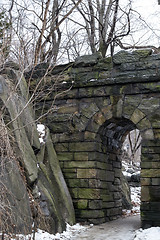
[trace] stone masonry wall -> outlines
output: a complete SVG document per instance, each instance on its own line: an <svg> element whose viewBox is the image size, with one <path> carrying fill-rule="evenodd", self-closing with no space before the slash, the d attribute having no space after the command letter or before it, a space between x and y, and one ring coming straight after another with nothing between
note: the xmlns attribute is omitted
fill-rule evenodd
<svg viewBox="0 0 160 240"><path fill-rule="evenodd" d="M122 205L120 188L121 186L121 163L119 159L120 150L126 135L133 129L139 129L142 137L141 182L142 190L141 218L143 227L160 225L159 214L160 216L160 108L160 55L156 55L152 54L151 50L139 50L131 53L122 51L112 58L101 59L99 55L79 57L75 62L67 65L55 67L45 79L44 90L45 102L41 102L37 103L37 115L42 113L42 104L44 113L49 110L49 114L45 116L43 120L50 129L55 148L67 183L72 197L76 213L77 221L83 221L92 222L97 224L114 219L121 215ZM41 79L43 71L35 70L32 76L34 85L34 79ZM46 96L45 94L47 82L47 87L53 90Z"/></svg>

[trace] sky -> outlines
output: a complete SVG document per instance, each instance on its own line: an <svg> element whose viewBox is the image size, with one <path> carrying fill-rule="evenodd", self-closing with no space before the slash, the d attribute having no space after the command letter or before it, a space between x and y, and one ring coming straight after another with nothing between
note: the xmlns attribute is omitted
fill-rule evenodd
<svg viewBox="0 0 160 240"><path fill-rule="evenodd" d="M154 30L155 34L157 34L157 39L155 36L151 35L149 43L151 44L155 44L157 47L160 46L160 38L158 38L158 34L160 37L160 5L158 5L158 0L133 0L133 5L136 10L140 13L142 17L148 24L148 26ZM149 32L148 34L143 37L147 39L147 35L149 36Z"/></svg>

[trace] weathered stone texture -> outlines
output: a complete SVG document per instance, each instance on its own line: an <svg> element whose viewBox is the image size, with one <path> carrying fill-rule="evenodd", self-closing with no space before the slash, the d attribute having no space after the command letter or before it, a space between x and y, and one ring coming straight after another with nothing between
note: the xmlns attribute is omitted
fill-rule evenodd
<svg viewBox="0 0 160 240"><path fill-rule="evenodd" d="M57 97L54 103L54 113L47 115L45 121L48 125L52 133L52 137L59 160L73 199L78 221L98 222L97 217L100 222L113 219L121 215L121 198L120 194L121 178L121 164L118 160L118 156L124 139L127 133L134 129L139 129L142 137L142 171L141 175L142 193L142 204L141 208L142 216L142 225L160 225L157 215L160 214L160 210L155 211L154 207L159 198L155 199L158 190L160 175L160 85L160 54L154 55L150 49L138 50L131 53L124 51L116 54L113 58L102 59L99 55L80 57L73 63L64 66L66 70L62 77L66 83L57 85L57 92L61 92L68 89L72 86L70 91L63 92L63 94ZM56 66L48 78L48 84L53 85L57 75L64 68ZM53 91L44 107L44 111L48 110L55 96ZM39 102L36 107L41 107Z"/></svg>

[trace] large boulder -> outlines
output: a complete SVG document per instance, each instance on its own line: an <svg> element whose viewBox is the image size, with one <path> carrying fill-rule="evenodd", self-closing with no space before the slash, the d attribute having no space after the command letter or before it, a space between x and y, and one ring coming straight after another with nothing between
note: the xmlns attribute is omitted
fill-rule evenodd
<svg viewBox="0 0 160 240"><path fill-rule="evenodd" d="M33 219L31 210L30 205L30 201L26 187L25 182L21 175L19 166L15 159L0 158L0 180L1 202L1 207L0 205L1 213L1 230L10 233L21 233L26 234L31 232Z"/></svg>
<svg viewBox="0 0 160 240"><path fill-rule="evenodd" d="M41 227L45 230L51 233L62 232L66 227L66 222L72 225L75 221L74 209L70 195L66 184L55 152L53 147L48 128L46 131L46 135L44 144L40 144L37 128L35 122L31 99L29 97L27 84L21 72L20 73L17 69L7 68L1 72L0 81L0 97L10 116L10 126L14 135L17 156L25 173L26 185L30 190L30 194L32 198L32 212L35 229L37 227ZM23 203L19 205L19 211L14 203L14 198L20 195L20 199L26 196L27 193L17 189L21 184L23 186L21 177L16 179L16 175L12 174L14 167L11 172L7 167L6 171L5 184L10 190L10 195L15 197L12 199L10 196L9 208L12 204L12 211L15 215L11 215L11 221L6 220L7 224L14 222L14 218L17 219L14 227L11 223L10 228L16 228L17 228L19 232L24 232L25 227L29 230L27 221L22 221L24 227L20 227L19 212L24 212L24 216L27 211L31 211ZM7 201L7 196L5 196L5 200ZM30 217L29 213L29 221L31 221ZM9 175L10 171L12 175Z"/></svg>

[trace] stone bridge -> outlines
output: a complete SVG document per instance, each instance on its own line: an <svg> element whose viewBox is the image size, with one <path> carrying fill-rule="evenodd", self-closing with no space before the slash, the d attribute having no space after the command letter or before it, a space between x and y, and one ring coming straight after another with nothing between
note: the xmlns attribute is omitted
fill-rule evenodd
<svg viewBox="0 0 160 240"><path fill-rule="evenodd" d="M37 113L40 115L44 114L43 122L50 128L55 148L67 183L73 200L77 221L85 221L97 224L117 218L121 213L122 209L121 190L121 159L120 161L121 148L126 135L133 129L139 129L142 138L141 167L141 184L142 188L141 207L141 219L143 227L154 226L160 226L160 55L152 54L151 50L147 49L130 52L121 51L112 58L101 59L98 54L90 56L79 57L74 63L59 66L49 70L48 74L43 78L44 82L43 89L41 96L43 100L39 100L37 104ZM43 65L36 68L32 74L32 78L42 80L46 66ZM44 93L45 101L42 96Z"/></svg>

